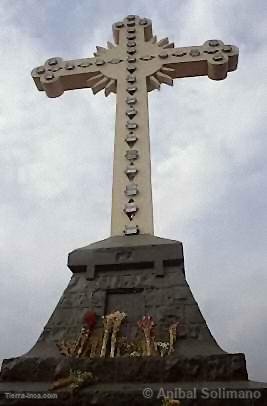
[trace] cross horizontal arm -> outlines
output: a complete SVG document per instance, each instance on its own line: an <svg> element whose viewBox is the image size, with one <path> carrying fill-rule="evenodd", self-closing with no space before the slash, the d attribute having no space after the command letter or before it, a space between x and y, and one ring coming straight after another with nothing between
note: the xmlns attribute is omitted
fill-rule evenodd
<svg viewBox="0 0 267 406"><path fill-rule="evenodd" d="M159 56L162 60L167 68L170 68L168 74L172 78L178 78L198 76L202 76L207 75L210 79L217 80L221 80L226 78L228 72L234 71L237 68L239 51L237 47L230 45L224 45L223 41L211 40L206 42L201 46L167 49L161 52Z"/></svg>
<svg viewBox="0 0 267 406"><path fill-rule="evenodd" d="M85 88L92 88L95 93L105 87L106 83L102 83L104 76L101 76L100 67L104 63L102 59L98 58L90 58L64 61L62 58L56 57L47 60L44 65L35 68L32 72L32 77L39 91L45 91L48 97L53 98L62 95L64 91ZM97 88L93 87L97 85Z"/></svg>

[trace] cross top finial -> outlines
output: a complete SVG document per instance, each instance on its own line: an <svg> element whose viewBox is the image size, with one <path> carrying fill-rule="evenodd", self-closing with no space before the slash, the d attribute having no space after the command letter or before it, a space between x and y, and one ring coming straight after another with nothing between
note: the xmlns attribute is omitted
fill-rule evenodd
<svg viewBox="0 0 267 406"><path fill-rule="evenodd" d="M182 47L175 48L174 43L165 38L159 40L153 35L152 24L151 20L134 15L129 15L122 20L113 24L113 34L115 45L108 41L107 48L96 46L96 52L93 58L66 61L58 57L48 59L45 64L33 70L32 75L38 89L45 91L48 97L58 97L68 90L86 88L91 88L94 94L104 89L106 97L111 93L117 93L117 100L112 199L112 235L146 233L153 234L153 218L150 155L147 93L155 89L160 89L161 84L173 85L173 79L180 78L207 75L210 79L217 80L226 79L227 73L236 69L238 60L238 48L218 40L208 40L202 46Z"/></svg>
<svg viewBox="0 0 267 406"><path fill-rule="evenodd" d="M129 40L135 40L137 31L142 32L144 41L148 41L152 38L153 34L152 29L152 21L147 18L142 18L136 15L129 15L121 21L117 22L113 24L113 36L114 40L117 45L121 43L124 39ZM126 34L126 39L124 35L120 37L120 33Z"/></svg>

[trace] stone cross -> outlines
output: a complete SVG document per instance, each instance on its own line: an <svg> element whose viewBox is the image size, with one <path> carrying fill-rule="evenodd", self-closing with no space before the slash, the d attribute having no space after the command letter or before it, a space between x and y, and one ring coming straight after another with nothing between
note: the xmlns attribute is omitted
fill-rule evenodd
<svg viewBox="0 0 267 406"><path fill-rule="evenodd" d="M129 15L122 21L113 24L113 34L115 45L108 41L107 48L96 47L95 57L76 60L70 60L66 61L58 57L48 59L43 66L39 66L32 71L32 76L38 89L46 92L48 97L58 97L68 90L87 88L91 88L94 94L104 89L106 97L111 93L117 94L113 176L111 235L153 234L153 216L149 130L148 101L148 92L160 88L161 84L173 85L173 79L180 78L207 75L210 79L217 80L225 79L228 72L233 71L237 68L238 58L238 48L218 40L210 40L199 46L177 48L165 38L158 41L156 36L153 37L151 20L133 15Z"/></svg>

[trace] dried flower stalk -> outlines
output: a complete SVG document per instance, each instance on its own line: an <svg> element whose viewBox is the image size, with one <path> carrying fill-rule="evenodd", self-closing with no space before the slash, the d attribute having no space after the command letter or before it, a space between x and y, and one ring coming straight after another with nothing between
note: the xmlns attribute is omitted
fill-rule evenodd
<svg viewBox="0 0 267 406"><path fill-rule="evenodd" d="M180 324L179 322L174 322L169 328L169 343L170 345L169 350L169 354L173 353L175 350L175 345L177 338L177 329Z"/></svg>
<svg viewBox="0 0 267 406"><path fill-rule="evenodd" d="M82 328L79 339L78 339L76 347L74 351L74 356L75 354L78 358L81 357L88 343L90 332L88 329L84 328Z"/></svg>
<svg viewBox="0 0 267 406"><path fill-rule="evenodd" d="M91 343L90 354L90 358L95 358L96 356L97 349L99 342L100 341L98 336L94 337L92 337L91 340L90 345Z"/></svg>
<svg viewBox="0 0 267 406"><path fill-rule="evenodd" d="M70 386L73 382L73 377L69 376L70 377L61 378L56 381L51 385L50 390L55 390L63 388Z"/></svg>
<svg viewBox="0 0 267 406"><path fill-rule="evenodd" d="M148 315L144 316L142 320L137 321L138 327L142 329L145 337L146 349L146 354L147 356L151 356L151 336L152 330L155 325L155 324L151 316Z"/></svg>
<svg viewBox="0 0 267 406"><path fill-rule="evenodd" d="M54 382L49 389L50 390L54 390L66 388L66 389L71 391L72 392L77 390L86 385L88 385L93 382L94 378L92 373L90 372L72 371L71 369L69 376L64 378L62 378Z"/></svg>
<svg viewBox="0 0 267 406"><path fill-rule="evenodd" d="M115 355L116 346L117 340L117 336L120 329L121 325L123 321L126 317L127 316L126 313L117 311L113 313L113 327L111 341L111 349L110 356L112 359Z"/></svg>
<svg viewBox="0 0 267 406"><path fill-rule="evenodd" d="M72 356L74 350L75 344L76 343L70 342L66 343L65 340L61 341L62 342L57 343L57 345L59 349L60 353L66 356Z"/></svg>
<svg viewBox="0 0 267 406"><path fill-rule="evenodd" d="M105 357L107 348L107 346L109 335L112 329L113 323L113 314L111 314L109 315L103 316L104 333L100 357Z"/></svg>
<svg viewBox="0 0 267 406"><path fill-rule="evenodd" d="M181 402L178 400L169 399L165 399L164 401L163 399L163 405L161 406L181 406Z"/></svg>

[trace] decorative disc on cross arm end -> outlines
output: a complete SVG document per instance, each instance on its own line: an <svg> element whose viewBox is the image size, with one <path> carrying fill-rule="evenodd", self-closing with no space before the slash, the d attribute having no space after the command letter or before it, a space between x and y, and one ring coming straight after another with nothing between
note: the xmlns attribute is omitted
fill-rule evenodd
<svg viewBox="0 0 267 406"><path fill-rule="evenodd" d="M219 53L214 55L213 55L208 58L208 76L210 79L217 80L222 80L226 78L227 77L228 67L228 58Z"/></svg>
<svg viewBox="0 0 267 406"><path fill-rule="evenodd" d="M53 73L48 72L48 73L43 76L40 80L40 81L42 88L46 93L49 98L55 98L61 96L64 92L64 88L62 84L61 78L57 77L55 77Z"/></svg>

